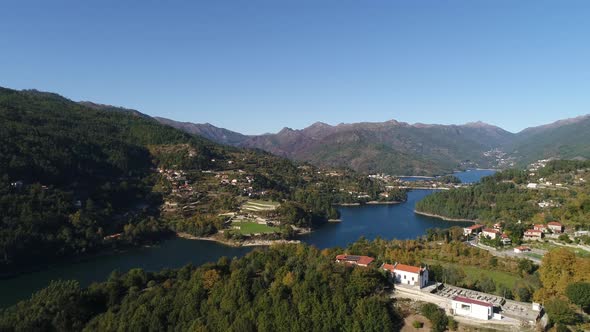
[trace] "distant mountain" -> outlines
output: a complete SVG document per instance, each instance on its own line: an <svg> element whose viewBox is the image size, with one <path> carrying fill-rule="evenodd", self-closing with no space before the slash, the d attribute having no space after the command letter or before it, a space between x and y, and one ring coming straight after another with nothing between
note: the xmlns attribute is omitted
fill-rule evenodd
<svg viewBox="0 0 590 332"><path fill-rule="evenodd" d="M385 172L393 174L411 174L418 175L447 173L457 168L460 163L466 160L476 161L483 164L487 162L483 156L483 152L503 145L510 141L514 135L500 128L482 123L473 123L459 126L455 125L445 125L409 124L392 120L387 122L342 124L334 126L319 122L301 130L285 128L278 133L251 137L239 145L246 147L259 148L281 156L325 166L343 166L364 172Z"/></svg>
<svg viewBox="0 0 590 332"><path fill-rule="evenodd" d="M201 136L217 143L236 146L240 145L244 141L250 137L230 130L214 126L208 123L202 124L198 124L187 122L181 122L159 117L154 118L161 123L184 131L191 134L195 134Z"/></svg>
<svg viewBox="0 0 590 332"><path fill-rule="evenodd" d="M370 122L333 125L317 122L306 128L299 130L286 127L277 133L251 136L244 135L208 124L183 123L161 118L155 118L160 122L192 134L196 134L221 144L265 150L279 156L323 166L347 167L362 172L383 172L393 174L426 175L447 173L458 168L462 165L477 165L481 167L495 167L497 160L492 156L484 157L484 152L497 148L506 152L522 166L535 160L553 157L565 159L583 159L590 158L590 115L562 120L546 125L528 128L516 134L506 131L501 128L482 122L473 122L462 125L410 124L393 120L374 123Z"/></svg>
<svg viewBox="0 0 590 332"><path fill-rule="evenodd" d="M562 120L549 124L536 127L528 128L517 134L514 140L505 146L505 150L517 157L521 165L528 163L535 160L548 158L571 159L590 159L590 115L583 116Z"/></svg>

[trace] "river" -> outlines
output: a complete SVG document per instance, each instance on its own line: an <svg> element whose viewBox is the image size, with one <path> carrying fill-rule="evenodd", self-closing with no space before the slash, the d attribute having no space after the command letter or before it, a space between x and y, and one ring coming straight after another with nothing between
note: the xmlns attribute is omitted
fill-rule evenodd
<svg viewBox="0 0 590 332"><path fill-rule="evenodd" d="M163 242L156 246L131 249L122 253L100 256L86 261L55 266L46 270L20 275L13 278L0 280L0 307L6 307L28 297L34 292L47 286L51 280L62 279L74 279L79 281L82 286L86 286L93 282L105 280L114 269L124 272L132 268L142 268L151 272L167 268L177 268L189 263L196 265L214 261L223 256L240 257L251 251L251 247L237 248L229 247L213 242L175 238ZM450 222L413 213L416 202L433 192L432 190L416 190L408 193L408 201L394 205L374 205L347 207L340 208L342 223L330 223L307 235L300 237L301 241L320 248L335 247L344 247L362 237L373 239L378 236L385 239L413 239L421 236L430 228L447 228L454 225L463 226L465 222ZM493 171L483 170L472 170L453 174L466 183L478 181L481 177L493 174Z"/></svg>

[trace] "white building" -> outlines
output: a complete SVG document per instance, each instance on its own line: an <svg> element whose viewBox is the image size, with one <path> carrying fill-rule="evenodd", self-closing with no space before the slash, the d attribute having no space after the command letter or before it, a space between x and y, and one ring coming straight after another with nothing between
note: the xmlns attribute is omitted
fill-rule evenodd
<svg viewBox="0 0 590 332"><path fill-rule="evenodd" d="M501 232L499 231L500 230L487 228L482 230L481 236L487 237L491 239L495 239L498 236L500 236Z"/></svg>
<svg viewBox="0 0 590 332"><path fill-rule="evenodd" d="M395 281L393 282L406 285L418 286L421 288L426 287L429 281L428 269L425 266L424 268L412 266L396 263L395 265L387 264L383 264L382 268L390 273L390 277Z"/></svg>
<svg viewBox="0 0 590 332"><path fill-rule="evenodd" d="M468 298L456 296L452 300L452 310L455 315L464 316L484 320L490 320L493 316L493 304Z"/></svg>

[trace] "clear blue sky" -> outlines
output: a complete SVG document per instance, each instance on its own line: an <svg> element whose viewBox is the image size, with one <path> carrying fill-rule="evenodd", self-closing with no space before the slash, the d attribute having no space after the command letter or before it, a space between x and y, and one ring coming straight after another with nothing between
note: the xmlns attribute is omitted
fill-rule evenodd
<svg viewBox="0 0 590 332"><path fill-rule="evenodd" d="M479 120L495 124L512 131L590 112L590 1L502 1L440 1L367 1L273 0L223 1L44 1L8 0L0 2L0 86L18 89L33 88L58 93L75 100L87 100L138 109L143 112L182 121L205 122L250 134L279 131L282 127L302 128L316 121L331 123L390 120L430 123L462 123Z"/></svg>

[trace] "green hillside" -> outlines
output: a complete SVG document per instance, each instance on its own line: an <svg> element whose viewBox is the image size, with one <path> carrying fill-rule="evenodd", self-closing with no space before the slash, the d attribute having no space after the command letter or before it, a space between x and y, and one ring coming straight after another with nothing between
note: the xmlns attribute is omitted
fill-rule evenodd
<svg viewBox="0 0 590 332"><path fill-rule="evenodd" d="M162 124L136 111L85 102L77 103L54 94L35 91L18 91L0 88L0 273L5 274L71 257L95 253L101 250L152 242L174 231L200 236L212 235L225 226L220 214L238 211L241 202L250 197L282 202L280 208L267 214L287 225L291 224L301 227L315 227L331 218L338 218L338 213L332 204L342 202L355 202L357 197L348 193L368 192L370 199L380 199L379 193L384 190L383 185L360 176L349 170L337 170L337 177L308 165L300 165L265 152L223 146ZM389 196L401 201L405 198L405 191L399 191ZM280 230L288 237L293 232L287 227ZM231 184L222 176L239 183Z"/></svg>

